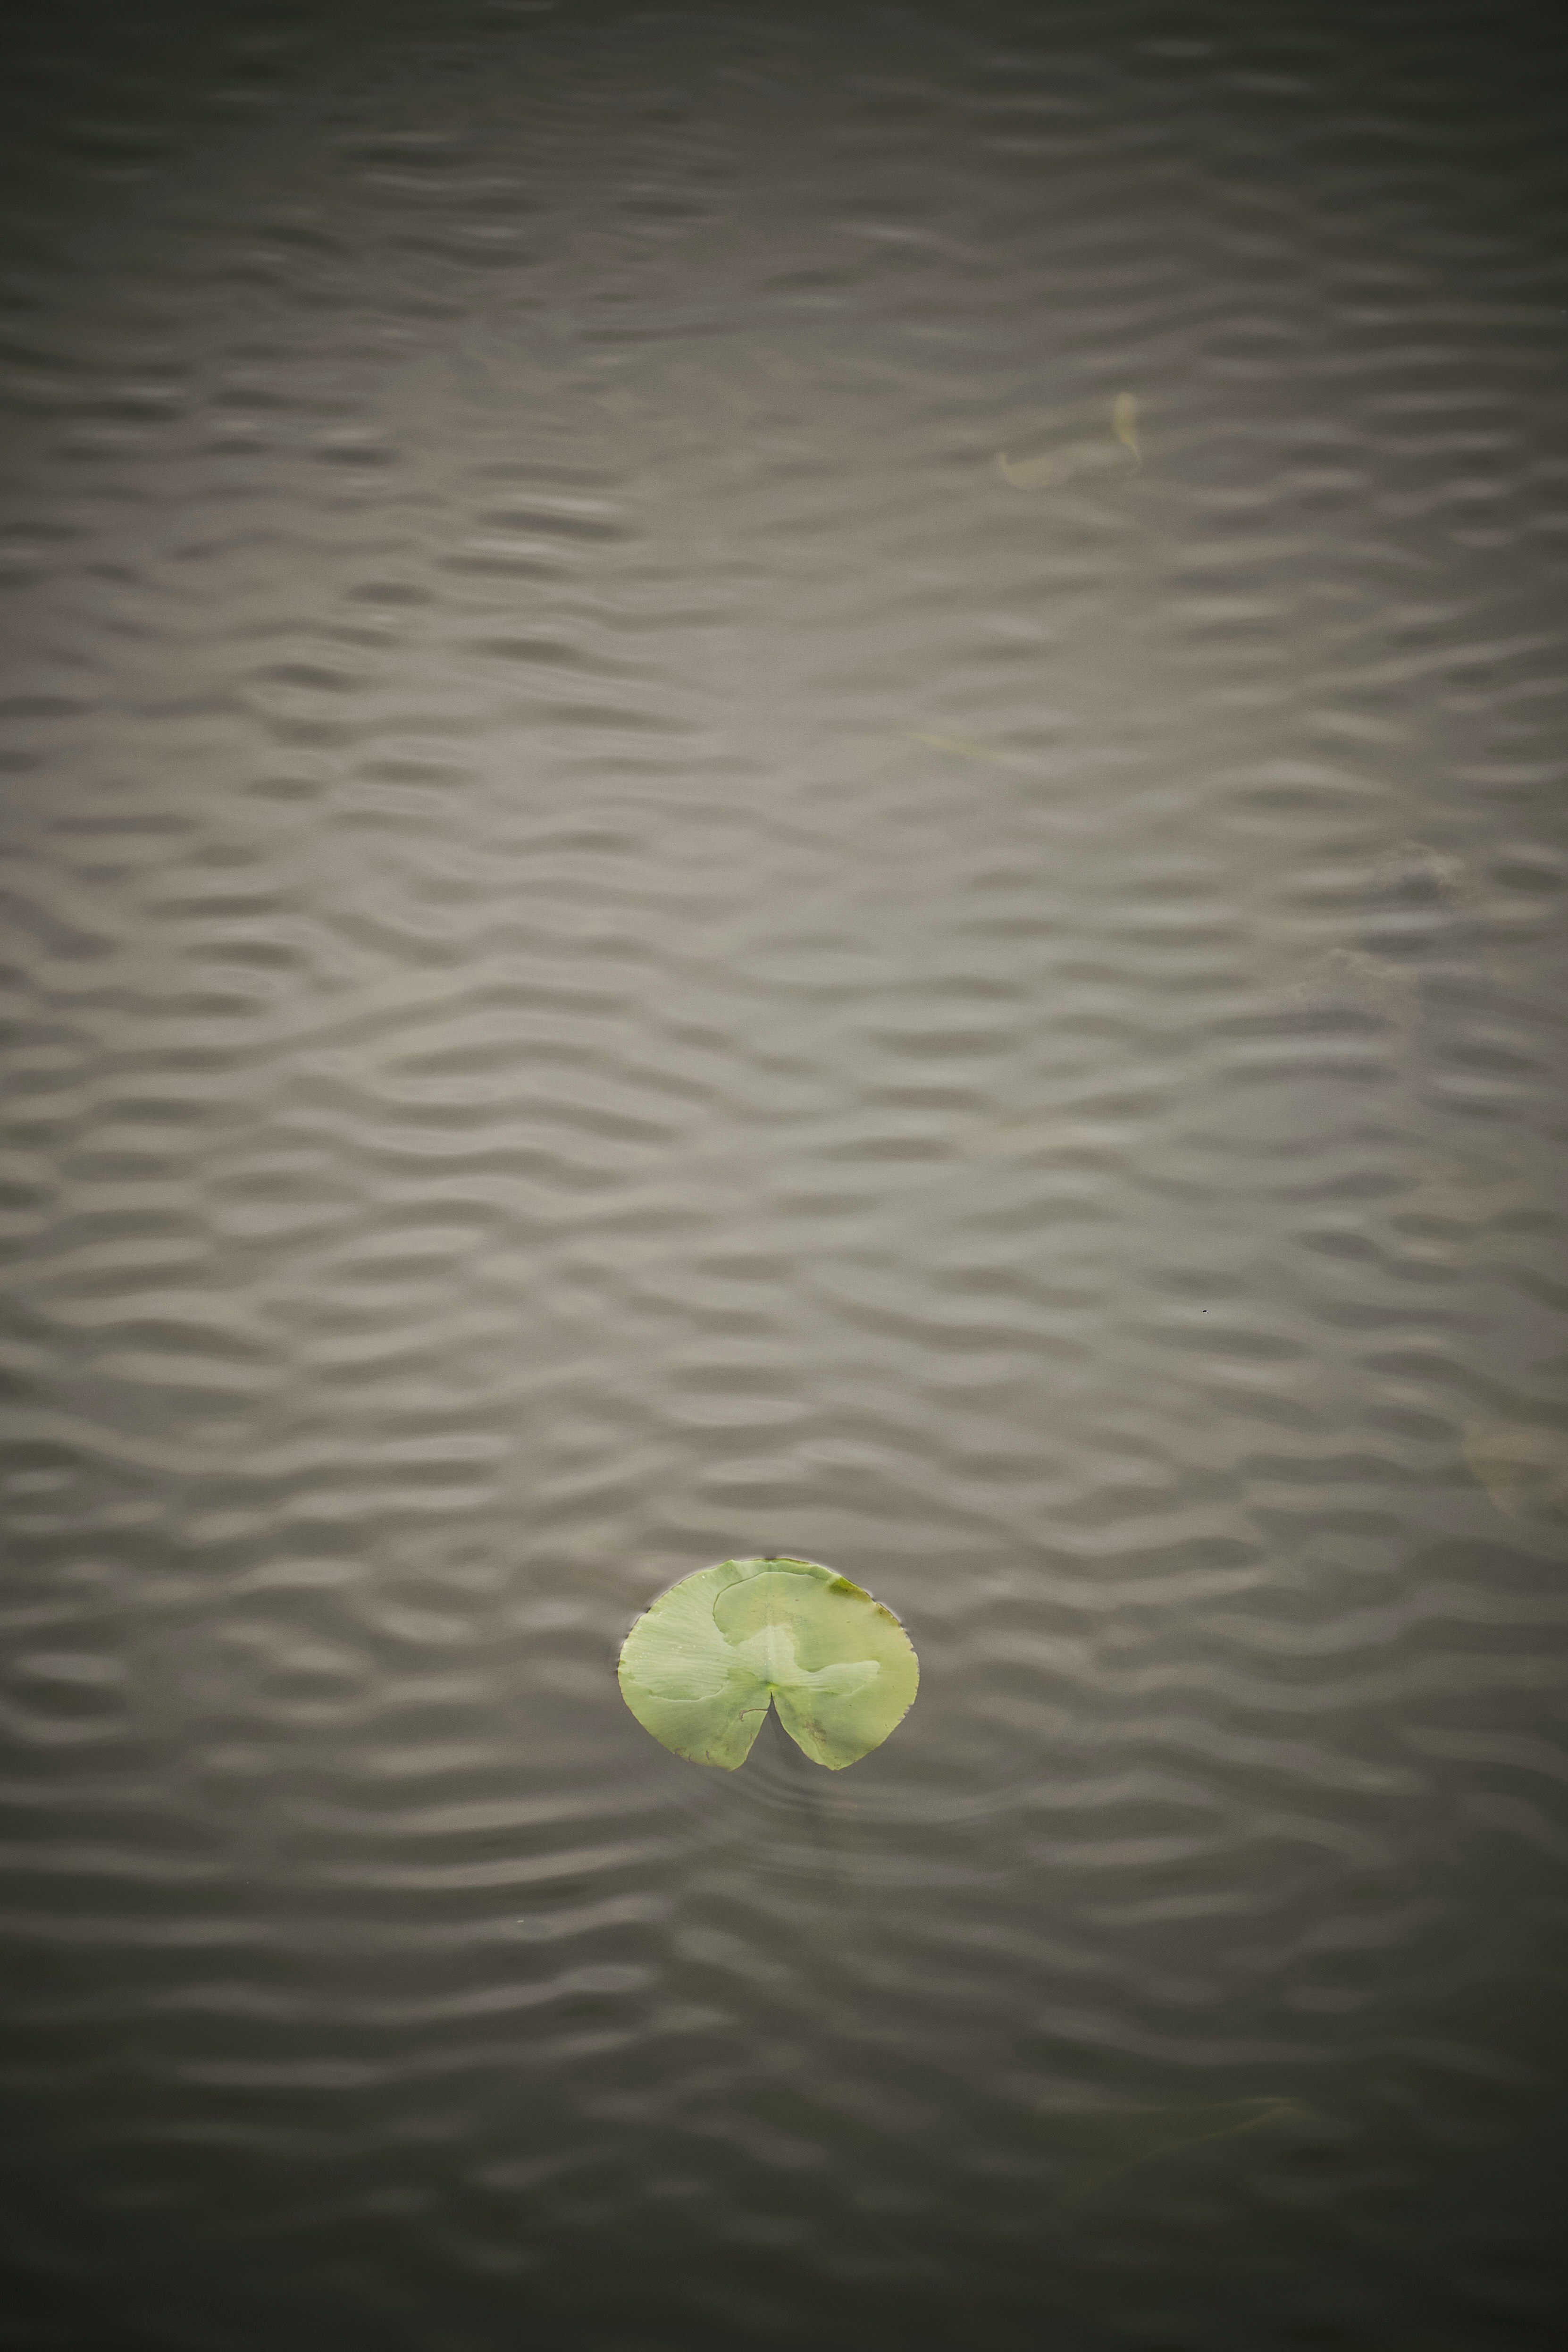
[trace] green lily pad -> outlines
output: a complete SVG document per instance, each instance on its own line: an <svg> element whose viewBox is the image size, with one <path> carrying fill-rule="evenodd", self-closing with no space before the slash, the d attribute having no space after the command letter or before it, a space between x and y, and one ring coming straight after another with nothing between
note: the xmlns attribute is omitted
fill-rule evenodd
<svg viewBox="0 0 1568 2352"><path fill-rule="evenodd" d="M811 1761L841 1770L883 1742L907 1712L918 1686L918 1660L899 1619L862 1590L824 1565L802 1559L773 1557L729 1560L687 1576L658 1598L632 1626L621 1653L618 1676L626 1704L644 1727L675 1754L732 1770L745 1760L772 1704L791 1738Z"/></svg>

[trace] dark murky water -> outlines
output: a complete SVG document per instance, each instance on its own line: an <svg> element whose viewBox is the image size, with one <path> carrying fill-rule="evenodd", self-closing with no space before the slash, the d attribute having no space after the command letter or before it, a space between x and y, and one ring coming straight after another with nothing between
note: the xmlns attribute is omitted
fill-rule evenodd
<svg viewBox="0 0 1568 2352"><path fill-rule="evenodd" d="M4 289L5 1582L6 2345L44 2352L712 2352L733 2346L984 2352L1484 2352L1556 2340L1568 1832L1568 1273L1563 1188L1568 257L1563 37L1521 10L565 8L32 10L9 45ZM888 1747L839 1779L768 1738L733 1779L666 1756L621 1706L611 1670L630 1618L664 1583L728 1553L825 1558L901 1611L923 1656L923 1696Z"/></svg>

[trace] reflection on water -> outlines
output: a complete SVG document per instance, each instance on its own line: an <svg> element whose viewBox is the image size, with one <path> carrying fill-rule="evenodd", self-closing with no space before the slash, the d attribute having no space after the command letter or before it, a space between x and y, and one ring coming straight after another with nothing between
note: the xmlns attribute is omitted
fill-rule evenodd
<svg viewBox="0 0 1568 2352"><path fill-rule="evenodd" d="M4 1605L6 2340L38 2352L703 2352L784 2342L997 2352L1545 2352L1564 2317L1555 2179L1565 1797L1563 955L1561 27L1523 12L1105 7L657 13L606 0L106 10L25 14L6 52L0 453ZM921 1656L921 1698L886 1745L831 1775L767 1734L732 1776L664 1753L621 1705L614 1661L647 1597L715 1559L825 1558L899 1612Z"/></svg>

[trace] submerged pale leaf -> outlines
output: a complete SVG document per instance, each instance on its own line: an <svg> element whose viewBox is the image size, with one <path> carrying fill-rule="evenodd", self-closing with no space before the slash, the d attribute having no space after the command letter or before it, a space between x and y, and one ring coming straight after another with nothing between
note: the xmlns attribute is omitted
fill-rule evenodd
<svg viewBox="0 0 1568 2352"><path fill-rule="evenodd" d="M787 1557L728 1560L683 1579L653 1602L632 1628L621 1653L619 1675L622 1696L639 1721L674 1753L731 1769L744 1761L772 1704L789 1735L813 1762L841 1769L880 1744L901 1720L916 1694L919 1664L899 1619L859 1587L818 1563Z"/></svg>

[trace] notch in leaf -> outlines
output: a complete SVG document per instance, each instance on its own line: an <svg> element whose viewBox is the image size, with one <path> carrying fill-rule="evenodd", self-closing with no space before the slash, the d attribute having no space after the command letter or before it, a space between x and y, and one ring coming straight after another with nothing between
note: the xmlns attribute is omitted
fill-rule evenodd
<svg viewBox="0 0 1568 2352"><path fill-rule="evenodd" d="M882 1743L905 1715L917 1691L919 1663L897 1616L859 1587L821 1564L790 1557L731 1559L685 1577L658 1598L634 1623L620 1653L619 1680L627 1706L643 1727L675 1754L732 1770L745 1760L772 1704L789 1735L811 1761L841 1770Z"/></svg>

